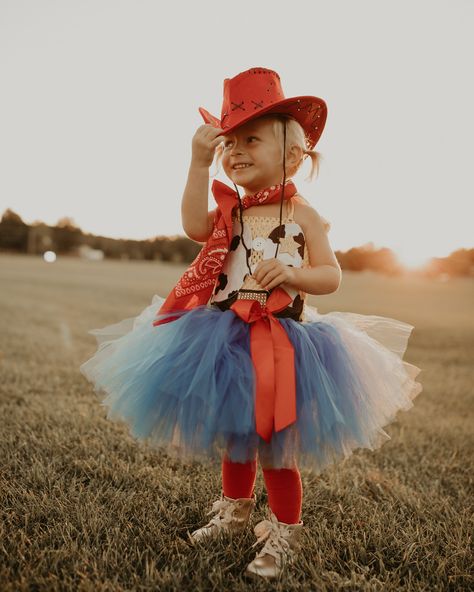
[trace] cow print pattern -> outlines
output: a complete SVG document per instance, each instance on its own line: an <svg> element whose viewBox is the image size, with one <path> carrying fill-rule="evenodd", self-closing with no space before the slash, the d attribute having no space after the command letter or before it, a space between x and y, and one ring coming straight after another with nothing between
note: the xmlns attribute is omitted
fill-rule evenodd
<svg viewBox="0 0 474 592"><path fill-rule="evenodd" d="M237 298L239 289L243 286L248 274L248 269L245 256L245 248L240 236L240 221L234 220L233 235L224 265L217 279L213 294L210 303L222 310L227 310ZM275 246L280 238L284 238L289 234L298 246L294 256L279 249L276 257L288 265L298 267L302 266L305 254L305 239L301 227L292 221L275 227L267 234L267 243L263 254L248 248L249 262L274 257ZM290 318L300 322L303 315L304 299L298 290L285 286L286 291L293 298L293 302L281 311L275 313L275 317ZM249 224L244 224L244 242L247 246L252 244L252 232ZM252 271L256 268L256 262L251 267Z"/></svg>
<svg viewBox="0 0 474 592"><path fill-rule="evenodd" d="M237 235L232 238L229 249L231 250L229 251L235 251L238 247L240 243L241 237L238 235Z"/></svg>
<svg viewBox="0 0 474 592"><path fill-rule="evenodd" d="M216 294L221 290L222 290L226 287L228 280L227 275L224 273L220 273L218 277L217 282L214 293Z"/></svg>

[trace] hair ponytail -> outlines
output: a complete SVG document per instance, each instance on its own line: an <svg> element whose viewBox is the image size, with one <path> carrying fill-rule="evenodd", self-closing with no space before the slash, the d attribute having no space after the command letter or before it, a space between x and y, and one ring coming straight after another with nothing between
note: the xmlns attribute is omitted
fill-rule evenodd
<svg viewBox="0 0 474 592"><path fill-rule="evenodd" d="M307 178L308 180L312 181L316 171L316 176L320 175L319 174L319 167L320 161L322 157L321 153L320 153L315 150L306 150L306 148L303 152L305 156L303 156L303 160L310 156L311 162L312 160L310 174Z"/></svg>

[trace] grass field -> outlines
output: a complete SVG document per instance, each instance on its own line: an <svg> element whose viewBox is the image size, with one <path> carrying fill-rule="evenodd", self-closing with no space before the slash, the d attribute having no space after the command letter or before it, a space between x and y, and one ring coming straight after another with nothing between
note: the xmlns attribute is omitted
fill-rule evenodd
<svg viewBox="0 0 474 592"><path fill-rule="evenodd" d="M473 425L474 279L457 279L446 282L407 278L399 279L345 272L337 294L309 298L319 311L343 310L394 317L415 325L405 359L423 369L418 378L424 389L411 409L386 428L392 439L376 452L360 450L344 462L319 476L303 471L303 518L306 528L303 549L294 568L278 583L247 581L241 574L255 553L252 529L231 543L219 541L192 548L186 543L186 531L202 524L211 501L220 494L220 473L217 464L180 463L133 440L125 425L108 421L92 389L77 369L95 350L95 340L87 331L139 314L155 293L165 297L184 267L150 262L91 262L64 258L50 265L35 257L2 255L0 259L0 469L0 591L42 590L120 591L124 590L217 591L272 590L439 591L474 589L473 552ZM252 524L264 516L266 497L260 472L257 481L257 508Z"/></svg>

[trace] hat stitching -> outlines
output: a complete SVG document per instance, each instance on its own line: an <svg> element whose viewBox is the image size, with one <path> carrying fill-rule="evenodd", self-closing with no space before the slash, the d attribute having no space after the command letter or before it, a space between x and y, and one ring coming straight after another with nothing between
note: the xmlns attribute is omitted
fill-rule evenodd
<svg viewBox="0 0 474 592"><path fill-rule="evenodd" d="M233 106L234 105L236 106L232 108L232 112L233 111L238 108L239 108L245 111L245 109L242 105L244 104L244 101L239 102L241 103L237 103L231 102Z"/></svg>

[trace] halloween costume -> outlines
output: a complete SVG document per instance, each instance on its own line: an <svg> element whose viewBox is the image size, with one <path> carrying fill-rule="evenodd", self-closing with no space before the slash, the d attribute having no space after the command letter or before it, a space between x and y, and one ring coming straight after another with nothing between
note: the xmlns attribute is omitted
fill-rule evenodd
<svg viewBox="0 0 474 592"><path fill-rule="evenodd" d="M305 233L293 217L295 202L302 201L293 182L285 174L286 117L294 117L303 128L307 149L313 149L323 131L327 114L326 103L316 96L284 97L277 72L263 68L254 68L224 81L224 98L220 121L203 108L199 109L205 121L223 129L226 134L255 117L270 113L281 114L284 133L282 182L241 198L238 189L215 180L211 188L217 204L210 238L166 298L155 293L151 303L137 316L91 332L98 339L98 351L79 368L93 385L110 418L126 421L134 438L160 446L181 457L223 458L223 492L208 514L215 514L207 524L188 534L192 544L223 532L233 535L245 529L255 503L254 488L257 456L262 465L271 513L254 528L257 543L266 543L246 569L247 575L271 578L280 576L286 564L293 562L303 525L300 516L302 489L298 466L321 472L327 466L348 457L356 448L377 448L390 437L382 428L392 421L399 410L408 410L423 387L415 380L421 369L402 360L413 326L392 318L344 312L321 314L306 302L306 293L284 283L267 292L251 277L260 261L276 258L286 265L303 268L310 266ZM243 214L248 207L280 202L280 218Z"/></svg>
<svg viewBox="0 0 474 592"><path fill-rule="evenodd" d="M306 302L306 294L283 284L267 293L250 276L259 261L274 257L286 264L304 268L310 265L303 229L293 219L294 205L299 196L293 181L284 177L282 183L243 197L223 183L214 180L212 188L216 203L213 234L166 298L155 293L150 305L135 317L91 332L98 341L98 351L79 368L94 386L110 418L126 421L134 437L161 446L181 457L220 458L225 451L233 462L248 462L258 453L267 464L276 468L307 467L319 473L330 464L346 458L357 448L375 449L390 437L382 428L393 420L399 410L408 410L422 387L415 379L421 369L402 360L413 326L392 318L344 312L321 314ZM323 131L327 111L323 100L315 97L284 98L276 72L257 67L224 82L224 102L220 121L201 108L204 119L222 127L228 132L252 118L267 113L284 113L297 119L303 127L308 148L313 148ZM248 206L280 201L280 219L245 215Z"/></svg>

